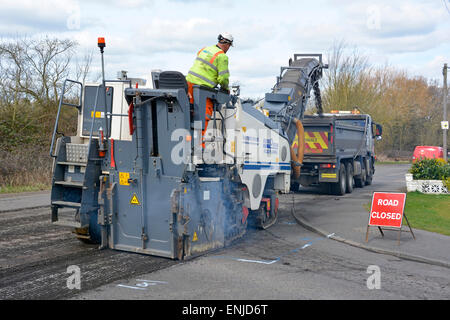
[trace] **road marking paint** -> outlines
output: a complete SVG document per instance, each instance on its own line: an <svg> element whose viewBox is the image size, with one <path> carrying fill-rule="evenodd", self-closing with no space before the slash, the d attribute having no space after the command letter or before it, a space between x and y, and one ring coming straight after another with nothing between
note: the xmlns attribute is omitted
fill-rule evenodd
<svg viewBox="0 0 450 320"><path fill-rule="evenodd" d="M226 256L214 256L211 258L228 259L240 262L246 262L263 264L268 265L275 263L280 260L278 259L280 258L276 258L273 260L261 260L247 259L234 257Z"/></svg>
<svg viewBox="0 0 450 320"><path fill-rule="evenodd" d="M132 286L120 284L116 286L121 287L139 290L146 290L147 287L151 286L155 286L159 284L166 284L168 283L164 281L150 280L136 279L136 286Z"/></svg>
<svg viewBox="0 0 450 320"><path fill-rule="evenodd" d="M244 259L239 258L234 260L237 260L235 261L246 262L257 263L269 265L277 262L278 260L279 262L279 258L276 259L271 261L254 260Z"/></svg>
<svg viewBox="0 0 450 320"><path fill-rule="evenodd" d="M140 287L129 286L120 284L116 286L121 287L127 288L139 290L146 290L146 288Z"/></svg>
<svg viewBox="0 0 450 320"><path fill-rule="evenodd" d="M261 264L270 265L275 263L281 260L281 258L288 255L293 253L297 253L301 250L303 250L311 246L314 242L326 239L325 237L311 238L306 237L299 240L304 241L309 241L309 242L300 247L299 247L292 249L285 253L277 257L273 260L259 260L249 259L239 258L227 256L212 256L215 258L230 259L235 261L244 262L257 263ZM334 235L334 233L329 235L326 237L328 238Z"/></svg>
<svg viewBox="0 0 450 320"><path fill-rule="evenodd" d="M289 225L296 225L297 223L296 222L292 222L286 221L287 222L282 222L282 224Z"/></svg>
<svg viewBox="0 0 450 320"><path fill-rule="evenodd" d="M151 283L160 284L166 284L169 282L164 281L150 280L136 279L136 281Z"/></svg>

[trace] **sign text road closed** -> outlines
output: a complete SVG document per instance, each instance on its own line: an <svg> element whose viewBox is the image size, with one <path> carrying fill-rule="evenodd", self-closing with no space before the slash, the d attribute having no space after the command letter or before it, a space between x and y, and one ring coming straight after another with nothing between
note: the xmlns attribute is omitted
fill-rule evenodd
<svg viewBox="0 0 450 320"><path fill-rule="evenodd" d="M369 225L373 226L377 226L394 227L401 228L406 196L406 193L390 193L374 192L372 202L369 221Z"/></svg>

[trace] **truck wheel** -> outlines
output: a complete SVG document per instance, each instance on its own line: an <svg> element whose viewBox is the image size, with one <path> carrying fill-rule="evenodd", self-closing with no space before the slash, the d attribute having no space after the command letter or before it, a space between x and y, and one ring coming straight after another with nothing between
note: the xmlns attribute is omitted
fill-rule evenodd
<svg viewBox="0 0 450 320"><path fill-rule="evenodd" d="M342 163L340 166L339 173L339 179L337 183L332 183L331 186L331 190L333 194L338 195L343 195L346 193L347 185L346 173L345 164Z"/></svg>
<svg viewBox="0 0 450 320"><path fill-rule="evenodd" d="M353 167L351 163L352 162L348 162L346 166L346 192L348 193L352 193L353 189L353 185L354 181L353 176Z"/></svg>
<svg viewBox="0 0 450 320"><path fill-rule="evenodd" d="M356 187L362 188L365 186L366 178L366 174L367 176L365 165L365 161L362 161L361 175L355 177L355 183Z"/></svg>

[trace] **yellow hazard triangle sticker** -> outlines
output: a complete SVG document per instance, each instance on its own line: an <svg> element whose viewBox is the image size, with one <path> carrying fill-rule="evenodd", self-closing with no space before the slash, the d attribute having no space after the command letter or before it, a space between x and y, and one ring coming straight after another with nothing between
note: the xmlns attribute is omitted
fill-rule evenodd
<svg viewBox="0 0 450 320"><path fill-rule="evenodd" d="M193 237L192 242L194 242L198 240L198 237L196 232L195 231Z"/></svg>
<svg viewBox="0 0 450 320"><path fill-rule="evenodd" d="M130 201L130 204L136 205L140 205L140 203L137 197L136 193L133 193L133 195Z"/></svg>

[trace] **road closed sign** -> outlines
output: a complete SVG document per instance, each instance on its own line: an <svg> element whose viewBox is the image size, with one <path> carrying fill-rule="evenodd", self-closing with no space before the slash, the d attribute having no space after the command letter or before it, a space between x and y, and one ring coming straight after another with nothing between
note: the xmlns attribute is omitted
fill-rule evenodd
<svg viewBox="0 0 450 320"><path fill-rule="evenodd" d="M369 222L368 224L371 226L377 226L392 227L401 228L403 216L406 197L406 193L390 193L374 192L372 200Z"/></svg>

